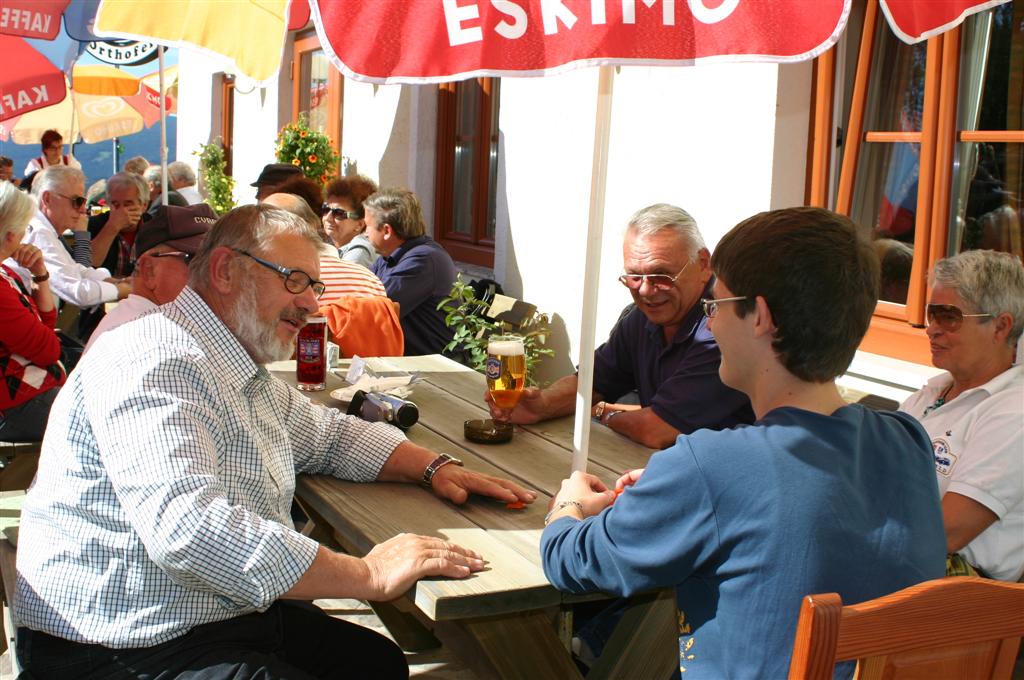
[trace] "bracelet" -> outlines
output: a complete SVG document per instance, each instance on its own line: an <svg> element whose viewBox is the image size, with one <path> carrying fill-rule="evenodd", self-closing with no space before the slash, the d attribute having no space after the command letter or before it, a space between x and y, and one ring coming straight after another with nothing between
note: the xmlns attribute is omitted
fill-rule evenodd
<svg viewBox="0 0 1024 680"><path fill-rule="evenodd" d="M610 410L607 414L603 422L607 426L612 418L617 415L624 411L618 410Z"/></svg>
<svg viewBox="0 0 1024 680"><path fill-rule="evenodd" d="M604 413L605 409L607 405L605 401L599 401L595 406L594 417L600 420Z"/></svg>
<svg viewBox="0 0 1024 680"><path fill-rule="evenodd" d="M574 500L567 500L559 503L554 507L544 516L544 525L547 526L552 516L552 515L569 506L574 506L579 512L581 516L585 516L582 504L578 501Z"/></svg>
<svg viewBox="0 0 1024 680"><path fill-rule="evenodd" d="M40 283L46 281L50 278L50 274L48 271L42 275L36 276L32 275L32 281L36 283Z"/></svg>

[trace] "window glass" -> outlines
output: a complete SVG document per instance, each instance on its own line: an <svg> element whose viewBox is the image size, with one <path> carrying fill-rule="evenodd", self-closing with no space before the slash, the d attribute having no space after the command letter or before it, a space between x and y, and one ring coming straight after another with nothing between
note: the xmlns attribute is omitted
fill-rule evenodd
<svg viewBox="0 0 1024 680"><path fill-rule="evenodd" d="M312 129L322 133L327 133L328 111L328 89L329 61L323 51L319 49L302 53L300 60L299 111L308 113L309 119L309 124Z"/></svg>
<svg viewBox="0 0 1024 680"><path fill-rule="evenodd" d="M483 92L478 80L474 79L462 83L456 92L456 118L454 160L454 176L453 217L451 231L461 234L471 235L473 231L473 208L476 190L475 173L475 164L477 153L477 133Z"/></svg>
<svg viewBox="0 0 1024 680"><path fill-rule="evenodd" d="M951 202L948 252L952 254L975 248L1002 250L1024 256L1022 224L1024 220L1024 144L993 139L987 132L1021 131L1024 126L1024 7L1009 3L972 17L965 23L963 31L957 121L961 141L956 145ZM963 139L963 132L982 131L977 139Z"/></svg>
<svg viewBox="0 0 1024 680"><path fill-rule="evenodd" d="M889 28L885 19L879 14L875 35L875 42L868 101L866 110L865 129L873 131L921 131L921 126L924 98L926 51L926 43L922 42L915 45L907 45L897 38Z"/></svg>

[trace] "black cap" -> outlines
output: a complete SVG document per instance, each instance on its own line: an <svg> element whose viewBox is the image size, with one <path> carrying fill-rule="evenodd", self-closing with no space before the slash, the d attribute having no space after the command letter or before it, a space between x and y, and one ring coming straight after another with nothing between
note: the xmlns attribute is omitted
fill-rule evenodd
<svg viewBox="0 0 1024 680"><path fill-rule="evenodd" d="M136 257L161 244L165 244L188 254L195 254L205 235L217 220L217 216L209 205L202 203L186 207L160 206L155 213L153 218L142 225L135 240L134 251Z"/></svg>
<svg viewBox="0 0 1024 680"><path fill-rule="evenodd" d="M267 164L261 172L257 180L250 185L254 187L267 186L273 186L279 184L292 177L302 173L300 167L295 165L282 163Z"/></svg>

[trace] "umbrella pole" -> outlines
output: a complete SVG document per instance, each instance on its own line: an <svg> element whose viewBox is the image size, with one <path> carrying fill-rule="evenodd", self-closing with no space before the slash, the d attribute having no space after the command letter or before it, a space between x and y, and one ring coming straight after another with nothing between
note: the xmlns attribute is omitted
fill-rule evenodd
<svg viewBox="0 0 1024 680"><path fill-rule="evenodd" d="M599 76L590 203L583 292L578 380L573 445L572 471L586 471L587 467L593 382L598 280L600 269L610 132L614 71L612 66L601 66Z"/></svg>
<svg viewBox="0 0 1024 680"><path fill-rule="evenodd" d="M159 72L159 82L158 87L159 91L160 131L161 194L161 202L164 206L168 205L168 174L167 167L166 104L164 88L164 46L158 46Z"/></svg>
<svg viewBox="0 0 1024 680"><path fill-rule="evenodd" d="M112 174L116 174L118 171L120 163L119 154L119 140L116 136L112 138L113 149L112 147L113 169Z"/></svg>

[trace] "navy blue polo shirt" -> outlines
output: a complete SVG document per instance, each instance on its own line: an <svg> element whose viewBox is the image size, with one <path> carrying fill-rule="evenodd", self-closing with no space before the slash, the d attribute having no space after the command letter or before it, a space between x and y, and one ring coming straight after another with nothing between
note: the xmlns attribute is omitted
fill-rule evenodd
<svg viewBox="0 0 1024 680"><path fill-rule="evenodd" d="M452 259L442 246L426 235L407 240L389 256L381 256L373 264L372 271L381 279L389 298L399 303L400 322L404 333L405 355L420 355L440 353L451 340L454 334L444 323L445 313L437 309L438 304L448 295L457 273Z"/></svg>
<svg viewBox="0 0 1024 680"><path fill-rule="evenodd" d="M652 409L660 418L684 434L703 428L724 429L743 423L754 423L754 415L747 396L722 384L718 373L721 357L719 348L709 329L700 304L696 304L685 317L671 342L666 346L662 327L650 322L638 308L634 308L615 326L608 340L596 350L593 388L604 400L612 402L635 389L638 393L641 405ZM710 282L702 297L710 297Z"/></svg>

